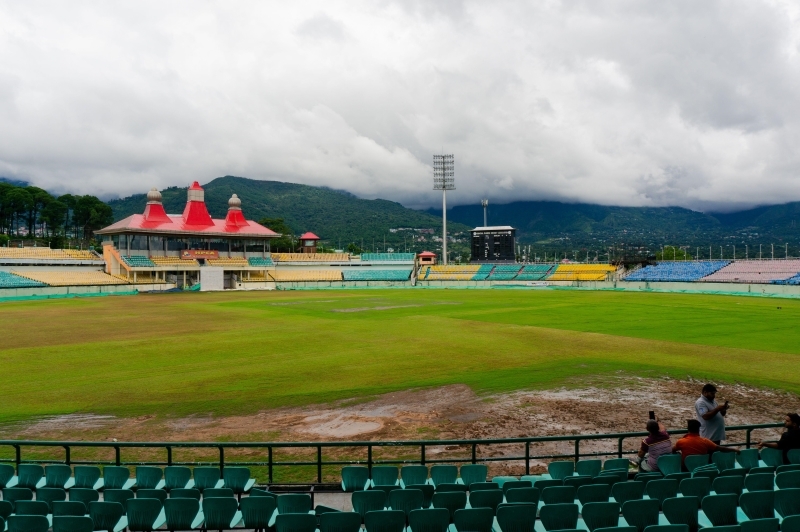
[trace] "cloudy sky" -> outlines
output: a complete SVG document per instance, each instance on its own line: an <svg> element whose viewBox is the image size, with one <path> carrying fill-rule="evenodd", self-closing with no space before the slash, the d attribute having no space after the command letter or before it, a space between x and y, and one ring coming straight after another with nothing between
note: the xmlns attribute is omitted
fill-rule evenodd
<svg viewBox="0 0 800 532"><path fill-rule="evenodd" d="M477 203L484 196L496 203L524 199L552 199L626 205L679 205L702 210L800 200L800 11L797 2L751 0L512 2L350 0L275 2L253 1L53 2L1 0L0 5L0 176L26 180L54 191L122 195L229 174L341 188L367 198L383 197L417 207L440 204L440 195L432 191L432 153L455 153L457 190L448 196L451 204Z"/></svg>

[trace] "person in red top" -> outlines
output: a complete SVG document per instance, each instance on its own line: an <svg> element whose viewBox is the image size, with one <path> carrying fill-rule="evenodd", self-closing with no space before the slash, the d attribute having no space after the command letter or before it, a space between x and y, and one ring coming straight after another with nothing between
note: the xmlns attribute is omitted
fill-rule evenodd
<svg viewBox="0 0 800 532"><path fill-rule="evenodd" d="M700 436L700 422L695 419L690 419L687 426L688 432L685 436L677 440L671 452L680 452L682 457L682 465L684 470L686 470L685 463L685 457L692 455L696 455L711 454L718 451L723 452L732 452L741 453L738 449L727 447L723 447L707 439Z"/></svg>

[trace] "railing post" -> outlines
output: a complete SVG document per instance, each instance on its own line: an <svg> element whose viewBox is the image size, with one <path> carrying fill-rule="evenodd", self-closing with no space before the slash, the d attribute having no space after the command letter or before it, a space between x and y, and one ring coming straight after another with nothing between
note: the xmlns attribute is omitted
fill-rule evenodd
<svg viewBox="0 0 800 532"><path fill-rule="evenodd" d="M172 465L172 448L171 446L167 446L166 448L167 452L167 465L170 466Z"/></svg>
<svg viewBox="0 0 800 532"><path fill-rule="evenodd" d="M218 445L219 453L219 464L220 472L221 476L223 474L224 466L224 448L221 444L219 447Z"/></svg>
<svg viewBox="0 0 800 532"><path fill-rule="evenodd" d="M618 440L618 458L622 458L623 456L623 437L619 437Z"/></svg>
<svg viewBox="0 0 800 532"><path fill-rule="evenodd" d="M526 440L525 445L525 473L526 475L530 474L530 442Z"/></svg>
<svg viewBox="0 0 800 532"><path fill-rule="evenodd" d="M322 447L317 445L317 483L322 484Z"/></svg>
<svg viewBox="0 0 800 532"><path fill-rule="evenodd" d="M425 444L421 444L420 448L421 456L421 464L424 465L425 465L426 461L425 462L426 457L426 453L425 452L426 448Z"/></svg>
<svg viewBox="0 0 800 532"><path fill-rule="evenodd" d="M751 435L752 429L747 429L746 432L746 448L749 449L750 449L751 445Z"/></svg>
<svg viewBox="0 0 800 532"><path fill-rule="evenodd" d="M119 446L115 446L115 460L116 466L120 466L121 464L121 455L120 448Z"/></svg>
<svg viewBox="0 0 800 532"><path fill-rule="evenodd" d="M580 457L580 439L576 439L574 445L574 458L576 463L579 461Z"/></svg>
<svg viewBox="0 0 800 532"><path fill-rule="evenodd" d="M14 445L15 451L15 460L17 469L17 473L19 473L19 466L21 462L21 453L20 446L18 445Z"/></svg>
<svg viewBox="0 0 800 532"><path fill-rule="evenodd" d="M64 446L65 452L65 462L66 466L71 464L71 450L69 446Z"/></svg>
<svg viewBox="0 0 800 532"><path fill-rule="evenodd" d="M368 457L367 462L368 468L370 475L370 479L371 477L371 473L373 462L372 450L372 446L368 444Z"/></svg>
<svg viewBox="0 0 800 532"><path fill-rule="evenodd" d="M472 464L476 464L477 460L476 459L476 450L477 444L475 443L472 444L471 462Z"/></svg>
<svg viewBox="0 0 800 532"><path fill-rule="evenodd" d="M273 447L268 445L268 480L269 484L273 484Z"/></svg>

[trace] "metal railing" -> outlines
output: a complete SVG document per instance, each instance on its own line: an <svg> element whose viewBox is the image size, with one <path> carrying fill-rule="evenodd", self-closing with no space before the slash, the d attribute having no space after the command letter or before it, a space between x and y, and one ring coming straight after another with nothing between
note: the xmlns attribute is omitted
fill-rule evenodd
<svg viewBox="0 0 800 532"><path fill-rule="evenodd" d="M266 451L266 460L252 461L227 461L229 465L267 467L269 484L274 484L274 468L279 467L316 466L316 484L323 484L323 466L366 465L370 470L374 465L418 463L423 464L511 462L524 462L526 475L530 472L531 461L543 459L570 459L593 458L613 456L621 458L625 455L634 454L635 450L624 450L624 440L648 436L648 432L627 432L621 433L593 434L466 440L359 441L315 442L100 442L0 440L0 447L9 446L14 448L14 459L0 458L0 463L12 463L17 466L28 463L57 463L69 465L166 466L174 465L195 466L219 465L221 472L226 464L225 451L235 449L262 449ZM218 449L218 459L210 462L173 460L173 449L214 449ZM166 452L165 461L123 461L122 449L162 449ZM73 448L114 448L115 460L71 460ZM323 460L323 449L333 449L366 448L367 453L366 460ZM727 432L746 432L744 441L727 443L726 445L751 447L753 430L784 427L781 423L742 425L725 427ZM374 448L411 447L417 448L418 458L408 459L397 458L385 459L373 459ZM574 451L569 454L531 454L531 443L574 442ZM62 460L42 459L24 459L23 448L59 448L64 448L64 456ZM316 449L315 460L276 460L274 454L277 449ZM525 452L521 455L479 456L479 449L494 445L520 445ZM454 446L471 452L465 457L431 458L425 453L428 447ZM581 453L581 442L605 440L616 441L616 451ZM669 434L685 434L686 430L670 430Z"/></svg>

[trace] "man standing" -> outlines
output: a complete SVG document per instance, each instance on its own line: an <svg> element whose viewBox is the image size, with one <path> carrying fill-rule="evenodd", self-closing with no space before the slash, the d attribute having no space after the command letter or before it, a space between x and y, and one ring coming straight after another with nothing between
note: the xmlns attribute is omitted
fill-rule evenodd
<svg viewBox="0 0 800 532"><path fill-rule="evenodd" d="M727 413L729 405L727 401L721 406L714 400L717 392L715 385L707 384L702 388L702 394L695 404L697 418L700 423L700 436L709 440L718 445L726 438L724 417Z"/></svg>
<svg viewBox="0 0 800 532"><path fill-rule="evenodd" d="M784 432L778 442L759 442L758 447L760 449L766 447L783 450L783 456L784 464L789 464L788 451L792 449L800 449L800 416L796 413L790 413L786 415L785 422L786 432Z"/></svg>

